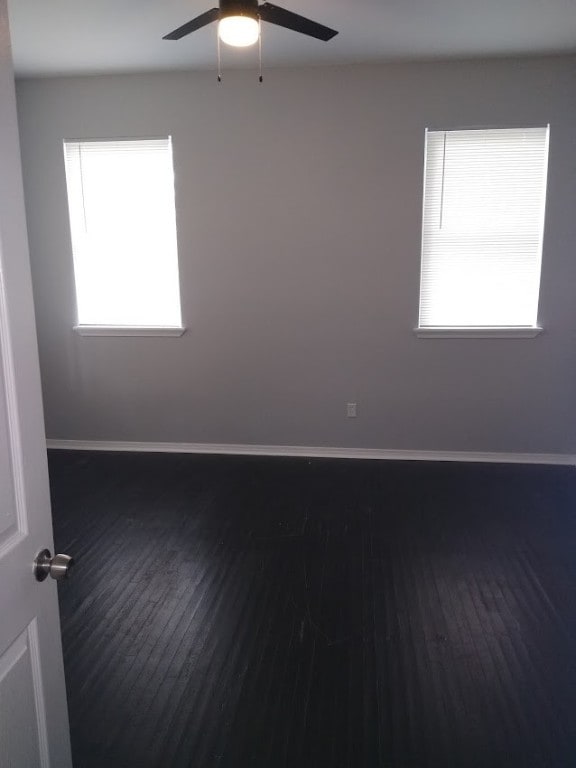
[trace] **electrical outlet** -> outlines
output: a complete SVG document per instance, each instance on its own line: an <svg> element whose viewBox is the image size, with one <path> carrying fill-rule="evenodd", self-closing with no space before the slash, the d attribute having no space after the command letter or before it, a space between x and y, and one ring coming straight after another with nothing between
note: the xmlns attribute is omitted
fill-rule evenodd
<svg viewBox="0 0 576 768"><path fill-rule="evenodd" d="M357 403L353 402L349 402L348 404L347 402L347 408L346 412L348 418L356 418L357 416Z"/></svg>

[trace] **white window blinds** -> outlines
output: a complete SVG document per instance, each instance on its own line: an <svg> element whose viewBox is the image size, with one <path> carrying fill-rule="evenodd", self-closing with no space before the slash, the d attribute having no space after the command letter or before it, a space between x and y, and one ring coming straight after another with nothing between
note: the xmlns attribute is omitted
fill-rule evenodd
<svg viewBox="0 0 576 768"><path fill-rule="evenodd" d="M474 328L483 327L536 327L541 264L549 132L547 128L440 131L426 132L426 144L420 306L420 327Z"/></svg>
<svg viewBox="0 0 576 768"><path fill-rule="evenodd" d="M138 326L181 326L176 230L173 163L170 138L147 140L64 141L64 149L77 299L78 321L80 325Z"/></svg>

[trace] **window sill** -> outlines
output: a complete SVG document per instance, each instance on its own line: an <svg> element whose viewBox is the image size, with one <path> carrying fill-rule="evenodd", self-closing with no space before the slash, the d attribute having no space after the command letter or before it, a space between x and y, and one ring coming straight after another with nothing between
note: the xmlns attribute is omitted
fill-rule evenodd
<svg viewBox="0 0 576 768"><path fill-rule="evenodd" d="M186 327L170 326L117 326L95 325L76 325L73 330L81 336L104 336L127 337L180 337L186 332Z"/></svg>
<svg viewBox="0 0 576 768"><path fill-rule="evenodd" d="M414 329L415 335L422 338L505 338L509 339L516 338L533 338L542 333L544 329L540 327L457 327L418 327Z"/></svg>

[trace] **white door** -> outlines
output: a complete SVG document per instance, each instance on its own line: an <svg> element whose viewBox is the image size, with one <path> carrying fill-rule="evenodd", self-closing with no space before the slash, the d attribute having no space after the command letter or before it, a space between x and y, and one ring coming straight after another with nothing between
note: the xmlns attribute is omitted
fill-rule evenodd
<svg viewBox="0 0 576 768"><path fill-rule="evenodd" d="M6 0L0 0L0 768L71 768L71 762L56 586L51 577L41 583L35 580L32 564L39 550L52 547L51 516L37 348L26 232Z"/></svg>

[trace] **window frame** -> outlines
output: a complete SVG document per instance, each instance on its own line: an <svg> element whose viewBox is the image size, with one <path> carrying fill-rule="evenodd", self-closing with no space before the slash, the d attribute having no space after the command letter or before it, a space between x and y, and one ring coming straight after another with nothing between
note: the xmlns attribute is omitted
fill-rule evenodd
<svg viewBox="0 0 576 768"><path fill-rule="evenodd" d="M182 291L180 275L179 250L177 246L176 256L178 269L178 293L180 313L180 325L160 325L150 324L140 325L96 324L84 324L79 322L78 297L76 281L76 270L70 213L69 190L66 163L66 145L76 143L81 144L115 142L121 142L169 141L173 170L175 176L173 146L173 139L172 134L166 136L118 136L74 138L69 137L62 139L62 148L64 160L64 174L65 178L67 219L70 237L70 255L72 264L74 295L74 309L75 321L71 329L77 334L84 337L180 337L188 330L183 317ZM176 190L174 181L174 201L176 221L176 240L177 238L177 223Z"/></svg>
<svg viewBox="0 0 576 768"><path fill-rule="evenodd" d="M101 336L124 337L130 336L137 337L179 337L183 335L187 329L184 325L176 326L137 326L133 325L129 326L107 325L89 325L75 324L72 329L81 336Z"/></svg>
<svg viewBox="0 0 576 768"><path fill-rule="evenodd" d="M546 331L538 320L542 277L542 268L544 248L545 223L548 200L548 189L550 134L551 130L550 123L543 125L539 123L531 125L498 125L464 126L447 128L443 127L426 127L424 137L423 173L421 186L422 192L420 256L420 268L418 302L418 320L413 329L414 335L420 338L437 339L461 339L465 338L476 339L521 339L534 338ZM518 130L547 127L546 161L544 199L541 241L540 271L539 280L537 318L535 326L421 326L422 268L423 262L424 224L426 197L426 177L428 144L427 137L429 132L453 131L500 130Z"/></svg>

